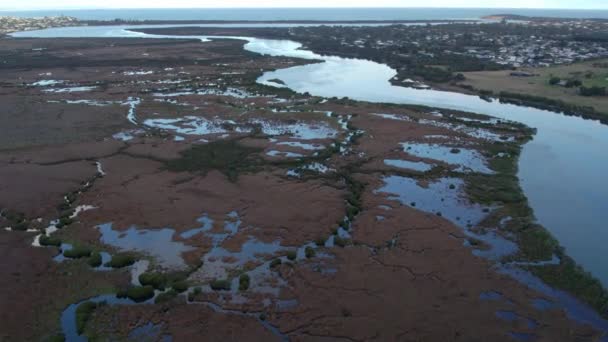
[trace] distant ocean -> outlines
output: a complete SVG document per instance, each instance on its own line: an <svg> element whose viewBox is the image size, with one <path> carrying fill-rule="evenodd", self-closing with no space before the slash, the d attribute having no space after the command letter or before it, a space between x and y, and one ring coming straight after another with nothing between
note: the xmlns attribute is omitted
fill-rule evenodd
<svg viewBox="0 0 608 342"><path fill-rule="evenodd" d="M48 10L26 11L0 11L0 16L6 15L22 17L35 17L65 15L78 18L82 20L110 20L117 19L144 20L225 20L229 21L244 20L260 20L264 21L281 20L317 20L321 21L376 20L435 20L458 19L477 19L484 16L495 14L514 14L528 16L589 18L597 18L608 19L608 10L572 10L538 9L456 8L289 8L269 8L259 9L236 8L232 9L114 9L92 10Z"/></svg>

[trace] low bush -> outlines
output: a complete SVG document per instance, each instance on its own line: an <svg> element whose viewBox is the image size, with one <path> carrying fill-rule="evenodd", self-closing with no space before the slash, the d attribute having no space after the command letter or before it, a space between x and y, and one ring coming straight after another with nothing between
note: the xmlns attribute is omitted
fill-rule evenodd
<svg viewBox="0 0 608 342"><path fill-rule="evenodd" d="M287 257L288 259L294 261L292 260L296 260L297 256L297 251L293 250L291 250L287 252Z"/></svg>
<svg viewBox="0 0 608 342"><path fill-rule="evenodd" d="M241 291L245 291L249 288L250 284L250 277L248 274L244 273L239 278L239 290Z"/></svg>
<svg viewBox="0 0 608 342"><path fill-rule="evenodd" d="M193 301L195 300L196 296L202 293L202 289L199 287L197 287L193 289L193 291L188 294L188 301L192 302Z"/></svg>
<svg viewBox="0 0 608 342"><path fill-rule="evenodd" d="M135 263L136 259L132 255L128 254L119 254L112 256L111 260L105 264L105 266L115 268L120 268L132 265Z"/></svg>
<svg viewBox="0 0 608 342"><path fill-rule="evenodd" d="M168 291L160 294L155 298L155 304L157 304L169 301L176 297L178 294L179 293L172 289Z"/></svg>
<svg viewBox="0 0 608 342"><path fill-rule="evenodd" d="M607 94L606 87L600 87L596 86L590 87L585 87L583 86L579 88L581 97L582 96L587 96L585 97L596 96L604 96Z"/></svg>
<svg viewBox="0 0 608 342"><path fill-rule="evenodd" d="M350 244L350 240L337 236L336 236L334 240L334 244L337 246L342 247L348 246L346 245Z"/></svg>
<svg viewBox="0 0 608 342"><path fill-rule="evenodd" d="M59 247L61 244L61 240L57 238L48 236L46 235L42 235L39 240L40 245L43 246L55 246Z"/></svg>
<svg viewBox="0 0 608 342"><path fill-rule="evenodd" d="M280 266L282 262L281 259L277 259L279 258L275 259L270 263L270 268L274 268Z"/></svg>
<svg viewBox="0 0 608 342"><path fill-rule="evenodd" d="M65 257L70 258L76 259L83 258L91 256L92 251L89 247L83 246L74 246L72 249L64 251L63 254Z"/></svg>
<svg viewBox="0 0 608 342"><path fill-rule="evenodd" d="M76 325L77 331L79 335L83 334L86 324L90 318L94 311L96 309L100 306L105 304L105 302L100 303L96 303L91 301L87 301L79 305L76 310Z"/></svg>
<svg viewBox="0 0 608 342"><path fill-rule="evenodd" d="M138 303L143 302L150 299L154 297L154 287L147 285L149 286L135 286L131 287L124 292L122 296L126 297Z"/></svg>
<svg viewBox="0 0 608 342"><path fill-rule="evenodd" d="M316 253L314 249L311 247L309 246L305 248L305 254L306 258L310 258L314 257Z"/></svg>
<svg viewBox="0 0 608 342"><path fill-rule="evenodd" d="M64 218L60 218L58 225L57 223L56 226L59 230L60 229L73 223L73 221L71 218L67 217L62 217Z"/></svg>
<svg viewBox="0 0 608 342"><path fill-rule="evenodd" d="M102 262L102 257L100 253L98 252L93 252L89 258L88 263L91 267L97 267L101 266Z"/></svg>
<svg viewBox="0 0 608 342"><path fill-rule="evenodd" d="M140 274L138 279L141 285L144 286L149 285L156 289L160 290L164 290L167 282L167 278L164 274L157 272L148 272Z"/></svg>
<svg viewBox="0 0 608 342"><path fill-rule="evenodd" d="M185 280L179 280L181 281L177 281L172 284L172 289L177 292L180 293L185 292L189 287L189 283Z"/></svg>
<svg viewBox="0 0 608 342"><path fill-rule="evenodd" d="M226 279L217 279L210 282L210 286L213 290L218 291L223 290L227 291L230 290L231 286L230 281Z"/></svg>

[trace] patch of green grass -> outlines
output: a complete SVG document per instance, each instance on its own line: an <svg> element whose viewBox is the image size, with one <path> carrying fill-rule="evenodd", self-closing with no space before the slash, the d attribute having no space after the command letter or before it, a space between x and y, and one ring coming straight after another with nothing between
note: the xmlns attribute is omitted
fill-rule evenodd
<svg viewBox="0 0 608 342"><path fill-rule="evenodd" d="M95 310L99 307L106 304L105 302L97 303L91 301L87 301L79 305L76 310L76 325L78 334L81 335L84 331L86 324Z"/></svg>
<svg viewBox="0 0 608 342"><path fill-rule="evenodd" d="M89 258L90 259L86 262L93 268L101 266L102 262L102 257L100 253L98 252L93 252Z"/></svg>
<svg viewBox="0 0 608 342"><path fill-rule="evenodd" d="M518 232L520 250L520 254L526 259L524 260L537 261L550 260L555 252L558 250L559 246L558 242L543 228L539 226L532 225L523 229Z"/></svg>
<svg viewBox="0 0 608 342"><path fill-rule="evenodd" d="M154 288L148 285L146 286L135 286L131 287L126 290L120 291L116 294L120 298L128 298L138 303L143 302L150 299L154 297Z"/></svg>
<svg viewBox="0 0 608 342"><path fill-rule="evenodd" d="M40 237L39 242L41 246L54 246L59 247L61 244L61 240L55 237L47 236L48 235L43 235L41 236Z"/></svg>
<svg viewBox="0 0 608 342"><path fill-rule="evenodd" d="M577 265L571 259L564 257L560 265L553 265L538 267L532 267L531 271L542 279L544 282L562 290L568 291L597 310L603 317L608 317L608 292L597 279Z"/></svg>
<svg viewBox="0 0 608 342"><path fill-rule="evenodd" d="M177 159L171 160L166 163L167 168L172 171L179 172L189 171L190 172L200 171L205 173L211 170L218 170L228 177L232 181L236 181L240 173L253 171L259 168L263 164L263 160L257 155L263 149L245 146L238 143L238 140L221 140L202 145L196 145L185 151L181 152L181 157Z"/></svg>
<svg viewBox="0 0 608 342"><path fill-rule="evenodd" d="M113 255L111 260L105 264L105 266L115 268L120 268L132 265L135 263L136 259L133 255L129 254L115 254L117 255Z"/></svg>
<svg viewBox="0 0 608 342"><path fill-rule="evenodd" d="M245 291L249 288L250 284L250 277L248 274L244 273L239 278L239 291Z"/></svg>
<svg viewBox="0 0 608 342"><path fill-rule="evenodd" d="M156 289L160 290L164 290L166 286L167 282L167 278L164 274L157 272L146 272L141 274L138 278L140 284L144 286L149 285Z"/></svg>
<svg viewBox="0 0 608 342"><path fill-rule="evenodd" d="M526 199L521 190L517 177L513 175L503 174L488 175L482 174L471 174L466 177L466 183L465 190L472 201L477 203L489 205L495 203L509 204L526 202Z"/></svg>
<svg viewBox="0 0 608 342"><path fill-rule="evenodd" d="M63 254L65 257L70 258L76 259L83 258L91 256L92 251L89 247L83 246L74 246L72 249L64 251Z"/></svg>

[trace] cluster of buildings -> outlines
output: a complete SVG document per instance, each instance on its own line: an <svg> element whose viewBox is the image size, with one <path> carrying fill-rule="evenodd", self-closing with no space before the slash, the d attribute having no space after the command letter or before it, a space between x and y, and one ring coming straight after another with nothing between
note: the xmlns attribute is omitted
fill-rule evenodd
<svg viewBox="0 0 608 342"><path fill-rule="evenodd" d="M579 61L602 58L608 57L608 43L604 43L561 39L557 39L553 37L532 36L527 37L517 36L505 36L498 39L491 39L492 43L497 44L492 48L487 48L469 47L463 52L452 52L455 53L460 53L478 58L492 61L498 64L514 66L515 67L543 67L562 64L568 64Z"/></svg>
<svg viewBox="0 0 608 342"><path fill-rule="evenodd" d="M18 31L35 30L53 27L70 26L74 26L79 23L78 19L66 16L32 18L26 18L6 16L0 16L0 35L2 35Z"/></svg>
<svg viewBox="0 0 608 342"><path fill-rule="evenodd" d="M480 60L513 67L540 67L608 57L608 21L590 20L556 20L552 21L530 21L514 23L472 24L424 25L414 26L396 25L384 27L338 28L331 32L325 32L324 38L328 43L332 41L340 45L344 49L354 51L368 49L374 49L406 58L447 56L472 57ZM607 34L604 40L602 34Z"/></svg>

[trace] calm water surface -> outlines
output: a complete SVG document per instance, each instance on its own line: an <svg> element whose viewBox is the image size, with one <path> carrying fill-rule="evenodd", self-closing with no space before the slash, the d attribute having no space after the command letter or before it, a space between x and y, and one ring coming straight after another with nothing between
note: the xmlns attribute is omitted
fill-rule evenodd
<svg viewBox="0 0 608 342"><path fill-rule="evenodd" d="M369 61L318 55L310 51L300 50L301 44L295 42L249 38L243 38L249 42L244 46L249 51L276 56L285 56L325 60L321 63L294 67L266 73L257 81L264 83L276 78L281 79L290 88L299 92L308 92L313 95L329 97L346 97L364 101L422 105L474 112L517 121L538 129L538 133L532 142L525 145L519 163L519 176L524 190L539 222L549 229L573 258L608 286L608 259L604 246L608 238L608 204L608 183L606 175L608 168L608 127L597 122L564 115L552 112L508 104L502 104L497 101L487 102L478 97L449 92L398 87L391 85L389 81L397 72L387 66ZM62 28L16 33L16 37L157 37L181 38L177 36L146 35L125 30L125 26L111 27Z"/></svg>

